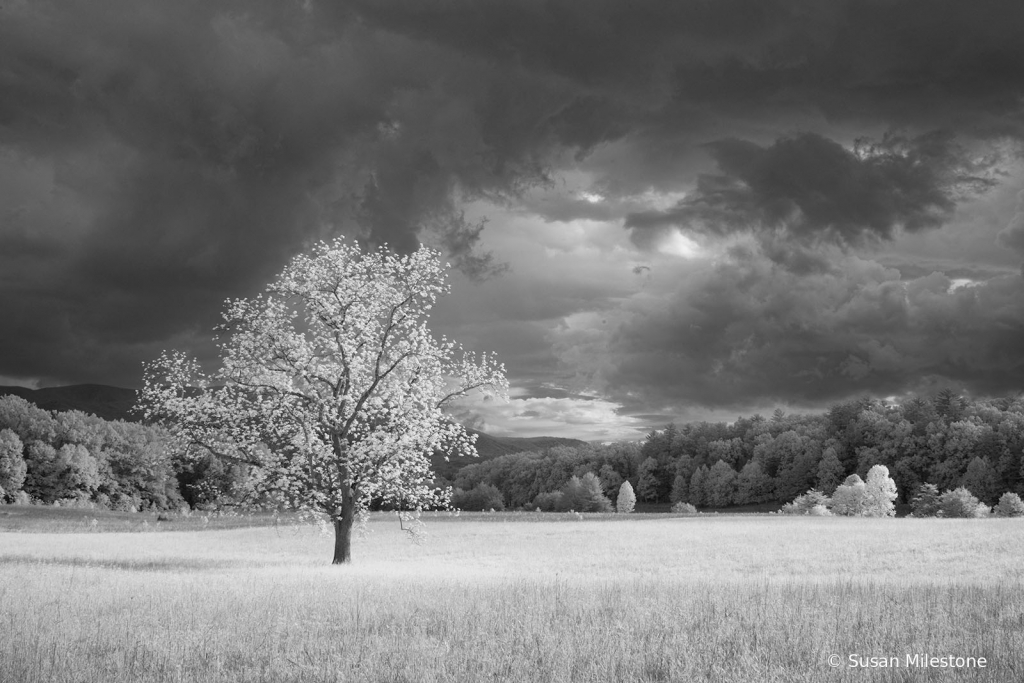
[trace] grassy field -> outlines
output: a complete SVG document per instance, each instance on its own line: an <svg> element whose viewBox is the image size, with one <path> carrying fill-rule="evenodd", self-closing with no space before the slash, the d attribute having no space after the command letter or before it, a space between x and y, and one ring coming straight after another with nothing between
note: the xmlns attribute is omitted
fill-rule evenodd
<svg viewBox="0 0 1024 683"><path fill-rule="evenodd" d="M5 517L0 535L0 680L5 683L179 681L997 681L1024 680L1024 520L864 519L711 515L685 518L660 516L470 515L428 518L425 543L414 545L392 515L375 517L355 544L352 566L329 566L332 538L309 526L288 525L223 528L188 517L177 529L154 533L157 522L128 531L104 531L92 511L82 511L87 529L69 513L46 532L33 531L32 514ZM918 653L987 658L987 668L849 667L849 655L899 658ZM829 667L828 655L840 655L841 667Z"/></svg>

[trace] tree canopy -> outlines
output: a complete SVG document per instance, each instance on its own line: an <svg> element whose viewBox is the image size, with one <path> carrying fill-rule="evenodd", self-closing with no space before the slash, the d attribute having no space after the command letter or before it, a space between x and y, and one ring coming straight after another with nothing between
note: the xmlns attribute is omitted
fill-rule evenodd
<svg viewBox="0 0 1024 683"><path fill-rule="evenodd" d="M435 339L426 323L437 298L447 292L446 268L437 252L425 247L404 257L383 248L367 253L339 238L294 258L260 297L229 301L220 327L222 367L210 375L203 372L197 361L177 352L166 353L147 366L140 402L147 418L161 422L199 452L211 451L253 466L257 487L298 507L325 513L333 520L336 532L335 563L350 561L350 533L355 516L375 500L407 509L446 504L447 490L435 487L428 456L437 449L456 456L474 454L473 438L443 411L446 404L477 390L489 396L506 396L507 388L503 367L486 354L478 358L446 339Z"/></svg>

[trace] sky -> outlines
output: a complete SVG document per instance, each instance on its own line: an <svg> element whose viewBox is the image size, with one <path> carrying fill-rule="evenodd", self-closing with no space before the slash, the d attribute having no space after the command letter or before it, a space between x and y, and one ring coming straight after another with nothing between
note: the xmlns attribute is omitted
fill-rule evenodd
<svg viewBox="0 0 1024 683"><path fill-rule="evenodd" d="M761 411L811 412L856 396L897 397L949 387L978 396L1015 394L1024 385L1024 3L992 0L589 0L179 0L6 0L0 8L0 383L36 387L83 383L139 387L144 363L166 349L188 350L209 366L217 360L211 332L228 297L253 296L295 255L336 235L408 253L422 243L441 249L452 266L452 291L434 311L433 328L475 351L495 352L507 367L510 401L461 407L461 418L494 434L567 436L591 440L636 439L670 421L727 420Z"/></svg>

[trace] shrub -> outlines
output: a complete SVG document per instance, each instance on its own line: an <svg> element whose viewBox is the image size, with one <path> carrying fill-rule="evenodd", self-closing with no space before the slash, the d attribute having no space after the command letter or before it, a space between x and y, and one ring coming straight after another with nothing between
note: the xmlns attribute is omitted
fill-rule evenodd
<svg viewBox="0 0 1024 683"><path fill-rule="evenodd" d="M828 513L827 507L830 502L829 497L817 490L812 489L797 497L793 501L782 506L781 511L785 514L799 515L818 514L822 513L813 513L812 510L819 507L823 509L827 515Z"/></svg>
<svg viewBox="0 0 1024 683"><path fill-rule="evenodd" d="M536 496L533 502L533 506L537 509L547 512L561 511L567 509L564 504L563 495L561 491L554 491L556 492L541 493Z"/></svg>
<svg viewBox="0 0 1024 683"><path fill-rule="evenodd" d="M938 515L941 508L940 503L940 495L937 487L933 484L925 483L918 488L917 494L911 499L912 513L913 517L934 517Z"/></svg>
<svg viewBox="0 0 1024 683"><path fill-rule="evenodd" d="M967 518L986 517L990 512L990 508L982 503L964 487L960 487L952 491L946 491L939 498L941 516L951 518Z"/></svg>
<svg viewBox="0 0 1024 683"><path fill-rule="evenodd" d="M835 491L832 496L830 508L833 514L848 516L862 516L865 509L866 485L857 474L851 474Z"/></svg>
<svg viewBox="0 0 1024 683"><path fill-rule="evenodd" d="M672 506L671 511L678 514L694 515L698 514L698 510L691 504L683 502L679 502Z"/></svg>
<svg viewBox="0 0 1024 683"><path fill-rule="evenodd" d="M882 465L876 465L869 469L867 483L855 474L850 475L843 484L837 487L831 498L831 511L835 514L849 516L886 517L896 515L894 502L897 496L896 486L886 467Z"/></svg>
<svg viewBox="0 0 1024 683"><path fill-rule="evenodd" d="M997 517L1020 517L1024 516L1024 503L1018 494L1007 492L1001 496L994 510Z"/></svg>
<svg viewBox="0 0 1024 683"><path fill-rule="evenodd" d="M502 493L492 485L481 483L470 490L454 489L452 496L452 505L457 508L468 511L483 511L492 509L500 511L505 509Z"/></svg>
<svg viewBox="0 0 1024 683"><path fill-rule="evenodd" d="M620 486L616 502L616 509L618 513L632 513L635 507L636 497L632 487L629 481L624 481Z"/></svg>
<svg viewBox="0 0 1024 683"><path fill-rule="evenodd" d="M599 479L593 472L588 472L582 477L573 476L562 490L564 498L564 505L578 512L610 512L612 508L611 503L603 493Z"/></svg>

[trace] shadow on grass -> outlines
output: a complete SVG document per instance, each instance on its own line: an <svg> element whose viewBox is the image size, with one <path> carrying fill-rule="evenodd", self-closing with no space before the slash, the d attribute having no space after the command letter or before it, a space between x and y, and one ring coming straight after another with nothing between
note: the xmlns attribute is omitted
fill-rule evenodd
<svg viewBox="0 0 1024 683"><path fill-rule="evenodd" d="M0 532L16 533L20 532L39 533L80 533L84 531L104 532L205 531L251 528L302 526L298 514L289 512L278 515L268 512L231 513L195 512L185 515L169 512L129 512L108 510L96 507L58 507L39 505L0 505Z"/></svg>
<svg viewBox="0 0 1024 683"><path fill-rule="evenodd" d="M243 563L221 560L189 559L168 558L147 560L119 560L71 557L40 557L28 555L6 555L0 555L0 565L41 565L107 569L143 572L167 572L204 571L242 567Z"/></svg>

